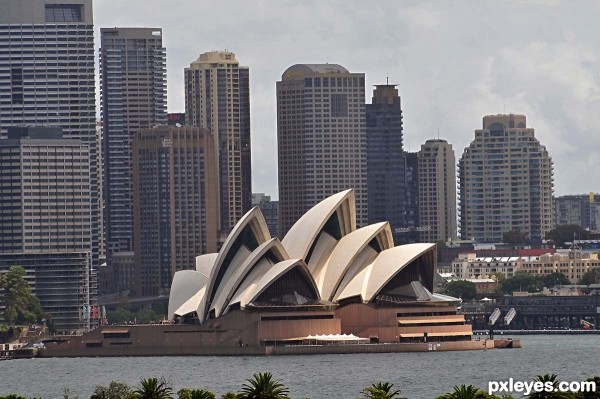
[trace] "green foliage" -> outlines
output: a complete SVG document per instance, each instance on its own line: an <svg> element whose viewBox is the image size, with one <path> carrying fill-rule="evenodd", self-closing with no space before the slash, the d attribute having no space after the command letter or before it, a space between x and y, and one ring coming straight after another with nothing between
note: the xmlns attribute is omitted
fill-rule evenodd
<svg viewBox="0 0 600 399"><path fill-rule="evenodd" d="M458 386L454 386L453 391L439 396L435 399L497 399L497 397L493 395L490 395L486 392L472 385L463 385Z"/></svg>
<svg viewBox="0 0 600 399"><path fill-rule="evenodd" d="M11 394L4 396L0 396L0 399L27 399L27 398L18 394Z"/></svg>
<svg viewBox="0 0 600 399"><path fill-rule="evenodd" d="M561 285L569 285L570 283L569 279L563 273L555 272L554 273L548 274L545 275L541 277L544 286L549 288Z"/></svg>
<svg viewBox="0 0 600 399"><path fill-rule="evenodd" d="M572 399L576 397L574 393L568 392L559 392L558 388L560 381L555 374L546 374L544 375L539 375L534 378L534 381L543 383L550 382L554 388L555 392L547 392L543 391L539 392L533 392L528 395L528 398L533 399Z"/></svg>
<svg viewBox="0 0 600 399"><path fill-rule="evenodd" d="M134 390L135 398L140 399L172 399L173 389L169 385L167 381L163 378L159 379L155 378L150 378L146 379L142 379L140 382L140 386Z"/></svg>
<svg viewBox="0 0 600 399"><path fill-rule="evenodd" d="M0 276L0 289L4 289L4 302L5 306L4 317L5 321L10 325L27 323L30 324L40 321L46 316L42 310L38 299L32 294L28 283L25 279L26 272L25 269L19 266L12 266L8 271Z"/></svg>
<svg viewBox="0 0 600 399"><path fill-rule="evenodd" d="M131 388L126 384L120 382L112 381L108 387L100 386L96 386L96 387L90 399L132 399L135 397Z"/></svg>
<svg viewBox="0 0 600 399"><path fill-rule="evenodd" d="M596 386L596 391L594 392L579 392L576 396L577 399L600 399L600 376L596 376L592 378L589 378L585 381L595 382Z"/></svg>
<svg viewBox="0 0 600 399"><path fill-rule="evenodd" d="M215 399L215 394L209 391L201 389L193 389L185 388L180 390L179 390L177 394L179 399Z"/></svg>
<svg viewBox="0 0 600 399"><path fill-rule="evenodd" d="M368 399L405 399L400 397L400 390L393 390L393 384L386 382L377 382L366 388L361 391L363 398Z"/></svg>
<svg viewBox="0 0 600 399"><path fill-rule="evenodd" d="M554 229L550 231L546 234L545 238L552 241L555 245L563 248L567 246L565 243L568 242L572 242L575 236L575 240L584 240L589 238L589 232L578 225L557 225Z"/></svg>
<svg viewBox="0 0 600 399"><path fill-rule="evenodd" d="M268 373L255 373L252 378L247 380L247 383L243 384L242 390L238 396L241 399L288 399L289 389L282 384L280 380L275 380L272 375L273 374L266 372Z"/></svg>
<svg viewBox="0 0 600 399"><path fill-rule="evenodd" d="M138 323L148 323L152 321L156 321L158 318L157 314L151 309L140 309L135 315L135 319L136 319Z"/></svg>
<svg viewBox="0 0 600 399"><path fill-rule="evenodd" d="M508 244L517 245L521 245L529 243L529 238L527 234L528 233L517 231L509 231L503 233L502 238L503 243Z"/></svg>
<svg viewBox="0 0 600 399"><path fill-rule="evenodd" d="M221 399L239 399L239 398L238 394L231 392L227 392L221 396Z"/></svg>
<svg viewBox="0 0 600 399"><path fill-rule="evenodd" d="M466 300L474 299L477 295L476 286L474 283L468 281L462 280L447 282L444 293L448 295Z"/></svg>
<svg viewBox="0 0 600 399"><path fill-rule="evenodd" d="M108 315L108 320L112 323L123 323L128 322L133 320L133 316L131 312L131 311L121 307L117 307L117 309L113 311L109 311L107 317Z"/></svg>
<svg viewBox="0 0 600 399"><path fill-rule="evenodd" d="M506 279L498 286L498 290L503 293L510 294L516 291L537 292L543 288L544 284L542 280L536 276L527 272L523 271L519 271L512 276Z"/></svg>
<svg viewBox="0 0 600 399"><path fill-rule="evenodd" d="M579 284L584 285L588 285L595 284L599 275L600 275L600 269L593 269L583 274L579 282Z"/></svg>

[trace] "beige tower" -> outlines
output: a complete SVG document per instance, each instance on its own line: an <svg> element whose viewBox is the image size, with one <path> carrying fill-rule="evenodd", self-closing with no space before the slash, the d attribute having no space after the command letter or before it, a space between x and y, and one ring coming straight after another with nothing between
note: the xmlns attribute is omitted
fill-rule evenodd
<svg viewBox="0 0 600 399"><path fill-rule="evenodd" d="M526 116L510 114L483 117L483 129L475 130L475 139L465 150L459 162L461 234L463 239L474 239L478 242L501 242L503 233L510 231L518 231L528 235L532 243L536 244L541 242L547 232L553 228L553 208L552 204L553 182L553 162L546 149L534 136L534 129L526 127Z"/></svg>
<svg viewBox="0 0 600 399"><path fill-rule="evenodd" d="M432 139L423 144L418 154L419 213L420 225L424 227L420 233L420 242L430 242L456 240L457 236L456 205L456 191L455 158L452 146L446 140Z"/></svg>
<svg viewBox="0 0 600 399"><path fill-rule="evenodd" d="M364 73L352 73L342 66L334 64L297 64L287 69L277 84L277 110L280 224L280 236L284 236L288 229L309 209L323 199L335 193L351 188L355 189L356 207L356 221L359 226L367 225L367 177Z"/></svg>
<svg viewBox="0 0 600 399"><path fill-rule="evenodd" d="M221 236L225 237L235 224L251 206L251 158L250 135L249 74L249 68L240 66L234 53L226 51L205 52L185 70L185 83L186 121L189 125L205 128L212 134L215 144L215 154L218 161L218 180L219 194L218 209L219 217L218 222Z"/></svg>

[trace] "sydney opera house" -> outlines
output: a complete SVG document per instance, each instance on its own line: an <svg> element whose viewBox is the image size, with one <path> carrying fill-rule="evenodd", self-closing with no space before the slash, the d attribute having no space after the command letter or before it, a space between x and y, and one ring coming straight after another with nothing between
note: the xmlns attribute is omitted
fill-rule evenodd
<svg viewBox="0 0 600 399"><path fill-rule="evenodd" d="M394 246L389 222L382 222L357 229L353 189L328 197L312 208L297 221L282 240L271 237L260 209L256 207L242 217L227 238L219 253L202 255L196 258L196 270L179 271L174 276L169 301L169 318L177 324L198 326L200 344L246 346L289 345L331 340L350 340L385 343L392 342L453 341L470 340L472 331L462 315L457 314L458 299L432 292L436 251L435 244L414 244Z"/></svg>

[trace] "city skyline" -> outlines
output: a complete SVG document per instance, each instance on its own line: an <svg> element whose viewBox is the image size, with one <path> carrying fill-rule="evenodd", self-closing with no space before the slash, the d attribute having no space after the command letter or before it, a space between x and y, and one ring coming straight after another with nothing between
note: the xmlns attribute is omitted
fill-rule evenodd
<svg viewBox="0 0 600 399"><path fill-rule="evenodd" d="M396 84L403 99L405 150L415 152L429 138L445 138L459 155L467 147L473 130L479 128L483 115L510 113L525 114L555 161L555 195L599 191L590 182L592 174L584 171L600 167L600 156L589 150L600 143L595 134L600 118L594 111L600 101L600 77L598 73L600 44L595 43L594 13L600 6L591 2L579 3L577 7L559 1L539 2L469 3L465 2L442 4L430 2L403 3L401 7L391 1L371 5L357 2L348 7L335 3L288 3L262 2L251 4L234 2L196 12L192 2L181 2L170 6L169 13L160 12L160 2L121 1L107 0L94 5L96 33L102 27L127 26L158 26L163 29L168 65L168 112L182 112L184 108L183 69L202 52L229 49L250 68L253 157L253 191L277 196L276 102L275 83L288 66L298 63L337 63L366 74L366 92L370 94L372 85L385 83L387 75ZM215 22L210 24L196 23L200 17Z"/></svg>

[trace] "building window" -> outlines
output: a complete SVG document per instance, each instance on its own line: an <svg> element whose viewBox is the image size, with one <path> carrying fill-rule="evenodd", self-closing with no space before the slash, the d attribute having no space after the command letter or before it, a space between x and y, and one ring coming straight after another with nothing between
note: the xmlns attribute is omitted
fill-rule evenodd
<svg viewBox="0 0 600 399"><path fill-rule="evenodd" d="M45 4L45 10L46 22L83 22L82 14L83 16L83 5L79 4Z"/></svg>
<svg viewBox="0 0 600 399"><path fill-rule="evenodd" d="M331 108L331 117L348 117L348 101L347 94L331 94L330 100Z"/></svg>

